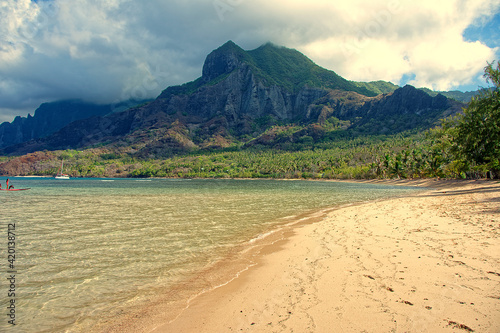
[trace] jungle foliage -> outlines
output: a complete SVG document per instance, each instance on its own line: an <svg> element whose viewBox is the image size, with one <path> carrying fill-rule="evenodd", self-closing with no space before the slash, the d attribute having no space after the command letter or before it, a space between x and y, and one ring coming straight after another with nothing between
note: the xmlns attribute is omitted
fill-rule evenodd
<svg viewBox="0 0 500 333"><path fill-rule="evenodd" d="M486 65L484 77L494 86L492 88L482 89L479 95L473 97L463 113L443 121L442 127L434 131L435 138L443 145L443 149L453 157L451 164L455 172L459 172L462 176L471 177L479 177L500 178L500 64L493 62Z"/></svg>

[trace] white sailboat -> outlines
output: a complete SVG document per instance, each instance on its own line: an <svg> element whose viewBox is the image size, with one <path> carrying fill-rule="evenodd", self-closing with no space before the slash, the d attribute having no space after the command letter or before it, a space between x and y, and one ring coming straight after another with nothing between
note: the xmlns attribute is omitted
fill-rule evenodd
<svg viewBox="0 0 500 333"><path fill-rule="evenodd" d="M61 161L61 167L59 173L56 174L55 179L65 180L70 179L69 175L63 173L63 161Z"/></svg>

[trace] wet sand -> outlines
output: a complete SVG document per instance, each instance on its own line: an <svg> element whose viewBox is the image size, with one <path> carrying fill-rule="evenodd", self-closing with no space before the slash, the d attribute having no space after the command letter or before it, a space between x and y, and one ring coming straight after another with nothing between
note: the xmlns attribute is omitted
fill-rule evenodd
<svg viewBox="0 0 500 333"><path fill-rule="evenodd" d="M500 182L496 181L395 181L382 183L433 187L413 196L373 202L339 208L317 216L311 221L277 233L272 241L255 249L255 253L240 259L241 267L248 267L218 287L213 286L187 303L178 295L177 311L156 305L120 320L120 324L111 326L100 331L169 332L454 332L500 332Z"/></svg>

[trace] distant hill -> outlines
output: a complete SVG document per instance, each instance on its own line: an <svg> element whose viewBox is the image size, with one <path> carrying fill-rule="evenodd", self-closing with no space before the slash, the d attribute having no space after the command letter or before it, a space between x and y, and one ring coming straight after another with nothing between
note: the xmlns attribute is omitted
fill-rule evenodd
<svg viewBox="0 0 500 333"><path fill-rule="evenodd" d="M371 82L354 82L356 86L361 87L363 87L370 91L371 91L377 94L385 94L393 92L400 87L390 82L382 81L373 81Z"/></svg>
<svg viewBox="0 0 500 333"><path fill-rule="evenodd" d="M480 92L478 91L463 92L457 91L438 91L438 92L431 90L427 88L421 88L419 89L425 92L431 96L436 96L440 94L448 98L464 103L468 103L471 99L471 98L475 96Z"/></svg>
<svg viewBox="0 0 500 333"><path fill-rule="evenodd" d="M298 51L268 43L254 50L246 51L230 41L208 54L203 66L201 78L179 86L168 87L152 102L120 112L98 115L91 118L73 121L49 136L10 146L3 149L2 154L18 155L36 151L91 147L98 145L121 150L138 157L165 157L197 150L218 149L233 146L247 147L262 144L280 147L292 145L307 141L335 140L339 135L391 134L409 130L422 130L434 126L440 118L459 112L464 104L450 99L441 94L434 96L410 86L400 88L391 83L381 81L365 83L349 81L334 72L320 67Z"/></svg>
<svg viewBox="0 0 500 333"><path fill-rule="evenodd" d="M102 116L111 112L110 105L98 105L77 100L68 100L42 104L35 112L34 116L28 115L27 118L17 116L12 123L5 122L0 125L0 148L47 136L59 130L73 121L88 118L94 116Z"/></svg>
<svg viewBox="0 0 500 333"><path fill-rule="evenodd" d="M111 113L122 111L130 107L142 103L148 102L147 100L141 101L127 101L114 104L98 104L87 102L80 100L64 100L53 102L41 104L35 111L33 116L22 117L17 116L12 123L6 122L0 124L0 148L6 147L35 139L43 138L58 131L72 122L98 116L104 116Z"/></svg>

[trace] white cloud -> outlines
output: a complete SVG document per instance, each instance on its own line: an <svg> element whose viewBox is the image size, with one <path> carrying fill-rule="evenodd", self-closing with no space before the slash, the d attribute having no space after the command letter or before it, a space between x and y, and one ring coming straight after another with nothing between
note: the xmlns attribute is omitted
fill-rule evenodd
<svg viewBox="0 0 500 333"><path fill-rule="evenodd" d="M494 7L495 1L444 1L440 2L432 1L392 1L393 9L388 6L369 10L357 15L352 24L352 31L346 31L340 36L334 36L301 46L317 63L334 70L350 79L366 81L383 79L398 83L404 74L415 73L415 79L410 83L420 87L424 86L440 90L452 89L472 83L476 78L476 74L482 70L486 62L494 59L496 50L477 42L473 43L464 41L462 33L477 17L490 13L494 9L498 10L498 4Z"/></svg>
<svg viewBox="0 0 500 333"><path fill-rule="evenodd" d="M0 121L25 111L30 103L34 110L40 103L58 99L78 97L97 102L113 102L119 99L153 97L169 85L184 83L200 76L204 58L208 53L230 39L246 49L252 49L268 41L298 49L319 64L351 80L367 81L380 79L398 83L403 75L415 74L412 84L440 89L451 89L475 82L486 62L494 59L495 50L480 43L463 41L462 34L466 27L499 10L498 0L420 0L357 0L345 1L319 0L313 1L291 0L153 0L143 1L121 0L50 0L42 1L0 1Z"/></svg>

